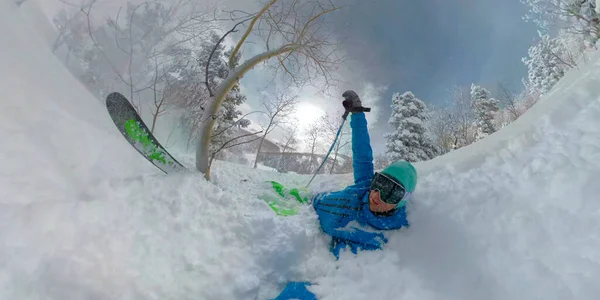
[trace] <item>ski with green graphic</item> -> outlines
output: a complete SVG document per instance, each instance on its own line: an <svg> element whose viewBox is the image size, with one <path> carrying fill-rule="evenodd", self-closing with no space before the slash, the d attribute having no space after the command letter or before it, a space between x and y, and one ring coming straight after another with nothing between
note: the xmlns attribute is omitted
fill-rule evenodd
<svg viewBox="0 0 600 300"><path fill-rule="evenodd" d="M166 173L188 171L185 167L170 155L151 133L127 98L119 93L115 92L108 95L106 102L107 109L113 121L118 129L132 146L150 162L162 171Z"/></svg>
<svg viewBox="0 0 600 300"><path fill-rule="evenodd" d="M266 181L267 186L264 193L259 196L259 198L266 202L269 207L279 216L292 216L298 214L299 210L302 206L310 203L312 196L306 188L295 188L289 189L283 186L282 184L275 181Z"/></svg>

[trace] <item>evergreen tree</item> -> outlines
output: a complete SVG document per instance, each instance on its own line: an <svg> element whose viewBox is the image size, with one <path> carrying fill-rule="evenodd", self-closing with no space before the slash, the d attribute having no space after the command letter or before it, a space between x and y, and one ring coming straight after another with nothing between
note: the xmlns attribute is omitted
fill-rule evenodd
<svg viewBox="0 0 600 300"><path fill-rule="evenodd" d="M231 138L235 128L246 128L250 123L248 119L236 120L243 113L237 108L246 101L246 96L241 93L239 84L236 84L226 96L218 113L216 125L214 129L214 133L211 144L211 152L219 148ZM229 74L228 61L233 49L225 51L225 47L222 42L217 47L211 59L208 74L208 81L213 92L217 89L219 85ZM211 43L205 46L199 61L204 68L211 51L218 42L220 38L219 34L213 33L211 39ZM234 59L234 67L238 66L241 56L240 52Z"/></svg>
<svg viewBox="0 0 600 300"><path fill-rule="evenodd" d="M567 67L561 57L565 54L565 49L559 40L548 35L541 35L539 43L529 48L528 53L528 58L523 58L522 61L528 68L528 77L530 84L542 94L547 93L564 75Z"/></svg>
<svg viewBox="0 0 600 300"><path fill-rule="evenodd" d="M216 118L216 123L211 144L213 152L228 141L236 128L246 128L251 123L246 119L238 120L242 113L238 107L246 101L246 97L241 93L239 85L235 85L225 98L217 116L209 116L205 114L205 108L210 100L210 96L206 87L205 78L213 92L217 89L222 80L227 77L229 71L227 63L232 50L227 51L222 43L215 48L221 37L216 32L212 32L209 39L205 41L199 46L200 50L194 55L196 62L192 64L188 64L186 69L179 72L178 93L177 106L181 108L183 116L183 123L188 135L188 143L197 138L196 134L200 132L199 129L203 122L212 117ZM241 56L239 52L234 61L236 67ZM208 75L206 67L208 63Z"/></svg>
<svg viewBox="0 0 600 300"><path fill-rule="evenodd" d="M392 161L403 160L414 162L428 160L436 156L438 152L429 137L425 125L427 117L426 107L424 102L414 96L413 92L406 92L403 94L395 93L392 98L393 102L391 106L392 112L388 122L394 131L385 135L387 139L386 152Z"/></svg>
<svg viewBox="0 0 600 300"><path fill-rule="evenodd" d="M490 97L490 94L488 90L482 87L473 84L471 87L471 102L477 117L478 139L480 139L496 131L494 122L495 116L499 110L498 101L495 99Z"/></svg>
<svg viewBox="0 0 600 300"><path fill-rule="evenodd" d="M595 44L600 36L600 20L598 12L596 10L596 0L569 0L565 1L563 0L562 4L564 7L565 14L572 25L574 32L583 35L588 46Z"/></svg>

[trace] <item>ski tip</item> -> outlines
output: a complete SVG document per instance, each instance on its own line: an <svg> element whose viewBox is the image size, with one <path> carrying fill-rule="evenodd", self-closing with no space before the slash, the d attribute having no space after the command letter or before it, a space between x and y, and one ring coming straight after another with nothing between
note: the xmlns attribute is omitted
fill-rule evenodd
<svg viewBox="0 0 600 300"><path fill-rule="evenodd" d="M119 99L124 97L123 95L117 92L111 92L106 98L106 104L108 105L115 102Z"/></svg>

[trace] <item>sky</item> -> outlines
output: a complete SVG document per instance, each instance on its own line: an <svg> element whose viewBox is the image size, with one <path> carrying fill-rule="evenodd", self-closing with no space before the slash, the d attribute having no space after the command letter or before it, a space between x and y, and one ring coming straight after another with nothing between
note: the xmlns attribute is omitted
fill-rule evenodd
<svg viewBox="0 0 600 300"><path fill-rule="evenodd" d="M374 107L369 117L372 145L376 154L385 151L385 133L391 130L387 123L390 113L391 100L394 93L411 91L428 105L442 105L449 94L448 90L454 85L464 85L479 84L495 92L498 81L518 92L522 88L521 79L527 77L527 70L521 61L537 36L537 30L533 24L521 20L527 9L519 0L437 0L421 1L399 0L347 0L343 9L329 16L335 25L334 34L344 39L343 48L350 59L344 67L347 73L337 74L347 81L338 91L340 95L346 89L356 89L365 104ZM304 104L322 108L315 113L335 113L335 105L339 106L341 99L323 98L306 93ZM298 117L314 119L316 114L302 114ZM246 78L248 84L257 84L258 76L252 79Z"/></svg>
<svg viewBox="0 0 600 300"><path fill-rule="evenodd" d="M494 92L498 82L502 82L517 91L521 88L521 78L526 77L526 69L521 60L537 36L535 25L521 20L527 8L518 0L433 0L423 1L401 0L335 0L335 4L344 4L344 8L328 16L334 35L343 40L342 49L349 59L336 75L345 82L334 91L334 97L316 94L314 89L306 87L297 91L301 102L296 114L303 129L322 114L335 114L340 112L341 94L344 90L353 89L357 91L365 104L374 108L368 116L373 148L376 154L385 151L385 133L391 130L387 123L393 93L411 91L428 105L440 105L449 94L448 90L454 85L480 84ZM242 90L249 97L244 110L250 110L258 107L262 99L260 91L271 77L259 68L248 73L241 81ZM257 2L246 0L221 0L218 4L230 9L257 10ZM38 0L49 13L61 6L58 0ZM117 7L125 1L117 0L104 0L106 7ZM245 48L248 54L254 51L250 47Z"/></svg>
<svg viewBox="0 0 600 300"><path fill-rule="evenodd" d="M370 1L360 1L335 16L339 21L336 30L340 35L351 33L348 44L345 48L352 56L358 58L353 67L371 82L389 87L378 103L382 112L372 130L373 143L379 151L384 142L383 134L391 129L386 124L389 116L392 93L410 91L427 104L441 104L448 95L448 90L455 84L464 85L479 84L493 91L500 80L516 90L521 89L521 77L527 77L526 69L521 60L537 35L536 26L521 20L527 8L517 0L437 0L421 1L399 0L374 0Z"/></svg>

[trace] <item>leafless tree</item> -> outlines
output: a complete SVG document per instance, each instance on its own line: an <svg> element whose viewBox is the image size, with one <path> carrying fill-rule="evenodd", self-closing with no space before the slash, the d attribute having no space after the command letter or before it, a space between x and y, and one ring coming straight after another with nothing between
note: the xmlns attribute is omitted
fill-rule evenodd
<svg viewBox="0 0 600 300"><path fill-rule="evenodd" d="M248 120L247 117L253 114L262 113L259 111L252 111L242 116L237 120L226 125L222 126L213 134L212 139L215 143L212 145L214 146L211 152L211 162L217 157L220 152L224 150L239 146L245 144L251 143L261 138L261 136L255 136L265 131L263 130L249 134L245 133L240 135L232 138L226 133L235 127L239 128L241 123Z"/></svg>
<svg viewBox="0 0 600 300"><path fill-rule="evenodd" d="M261 131L257 131L259 132L255 132L241 135L231 139L220 145L216 150L211 153L210 162L212 165L212 162L215 158L217 154L221 152L222 150L238 146L244 144L253 142L261 138L260 136L258 137L255 136L263 132ZM250 137L249 139L245 139L243 138L248 138L246 137Z"/></svg>
<svg viewBox="0 0 600 300"><path fill-rule="evenodd" d="M515 93L510 89L502 82L498 82L498 93L499 93L498 97L501 102L505 104L505 108L508 112L511 118L511 121L513 121L520 117L521 113L518 108L517 97Z"/></svg>
<svg viewBox="0 0 600 300"><path fill-rule="evenodd" d="M318 121L310 124L306 131L305 142L307 146L310 151L310 160L305 169L304 172L309 173L316 164L316 157L315 155L319 149L319 146L321 138L321 131L322 129Z"/></svg>
<svg viewBox="0 0 600 300"><path fill-rule="evenodd" d="M443 107L433 107L428 114L427 123L427 127L433 138L442 155L453 150L470 144L476 141L476 130L474 110L471 103L470 90L469 86L454 86L449 90L450 95Z"/></svg>
<svg viewBox="0 0 600 300"><path fill-rule="evenodd" d="M434 142L440 150L441 154L449 153L453 149L457 139L455 135L460 131L457 127L458 123L456 122L457 118L453 114L452 108L435 108L433 106L427 120L427 126L429 131L433 136L432 138Z"/></svg>
<svg viewBox="0 0 600 300"><path fill-rule="evenodd" d="M526 16L526 19L532 20L543 28L554 30L559 29L564 29L572 33L589 36L596 41L600 36L600 19L597 14L590 5L594 0L589 1L575 0L520 0L531 8Z"/></svg>
<svg viewBox="0 0 600 300"><path fill-rule="evenodd" d="M203 37L211 25L206 12L198 10L197 7L184 0L169 1L157 0L148 0L135 5L128 4L124 18L121 14L120 8L114 19L108 19L107 24L112 30L113 43L109 45L101 44L94 34L94 26L92 20L93 7L98 0L90 0L80 9L87 19L87 30L91 42L117 77L120 83L127 87L130 100L138 112L141 113L141 101L136 99L145 98L140 96L141 92L148 91L152 93L155 107L153 111L153 123L156 123L156 119L165 112L167 95L161 96L167 89L175 93L175 89L169 89L167 80L180 67L182 57L189 57L189 53L185 51L176 51ZM110 46L121 53L106 53Z"/></svg>
<svg viewBox="0 0 600 300"><path fill-rule="evenodd" d="M451 97L452 107L451 112L448 117L451 125L455 131L454 138L455 136L454 148L459 148L470 144L476 141L476 130L474 127L474 123L475 117L473 108L471 102L470 91L470 87L466 86L454 86L451 90Z"/></svg>
<svg viewBox="0 0 600 300"><path fill-rule="evenodd" d="M321 129L324 134L325 139L331 141L332 144L335 139L336 135L342 122L342 118L339 116L329 114L321 117L318 121L318 125ZM345 149L351 142L350 136L351 132L349 127L345 124L340 131L337 141L332 151L332 158L331 167L329 171L330 174L333 174L335 168L337 163L338 157L341 151Z"/></svg>
<svg viewBox="0 0 600 300"><path fill-rule="evenodd" d="M337 48L333 42L333 37L325 32L325 15L338 10L338 7L325 0L271 0L258 12L253 14L245 13L240 22L229 31L222 38L235 31L237 26L249 22L245 31L233 50L229 64L230 69L227 77L215 91L209 90L211 100L207 110L208 115L216 115L226 95L238 81L250 70L260 63L265 62L273 58L277 58L276 71L281 70L291 78L293 82L300 84L319 77L324 78L327 83L332 79L332 72L338 65ZM210 164L208 158L213 128L215 124L214 118L210 118L203 124L201 136L196 153L196 166L199 171L205 174L205 179L210 180ZM233 67L233 59L245 44L250 42L249 37L252 33L264 41L265 51L247 59L237 67Z"/></svg>
<svg viewBox="0 0 600 300"><path fill-rule="evenodd" d="M289 151L296 151L296 146L298 145L299 141L297 137L298 126L296 122L296 124L290 125L283 129L285 133L283 137L283 142L279 145L281 148L281 156L280 160L277 165L277 168L280 169L284 168L284 160L285 154Z"/></svg>
<svg viewBox="0 0 600 300"><path fill-rule="evenodd" d="M290 116L294 113L298 97L287 95L282 92L278 92L274 91L272 95L275 97L271 98L265 98L262 104L264 110L263 112L268 118L267 124L258 146L254 163L254 168L257 168L259 154L266 136L279 126L289 121Z"/></svg>

